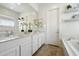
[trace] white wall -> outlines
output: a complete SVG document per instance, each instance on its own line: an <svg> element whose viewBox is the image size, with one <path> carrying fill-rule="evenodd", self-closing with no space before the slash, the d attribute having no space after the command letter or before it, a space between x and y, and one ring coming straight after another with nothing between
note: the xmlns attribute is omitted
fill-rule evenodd
<svg viewBox="0 0 79 59"><path fill-rule="evenodd" d="M31 5L33 9L34 8L38 13L39 9L39 5L36 3L29 3L30 7Z"/></svg>
<svg viewBox="0 0 79 59"><path fill-rule="evenodd" d="M73 37L77 39L79 38L79 21L64 22L63 20L70 19L73 14L79 14L79 12L72 12L70 13L62 13L63 17L62 15L62 23L61 27L62 25L61 30L61 34L62 38L69 39L67 38ZM74 5L73 4L73 6L74 6Z"/></svg>
<svg viewBox="0 0 79 59"><path fill-rule="evenodd" d="M0 7L0 14L10 16L15 18L16 16L16 19L19 15L19 14L15 12L8 9L1 6Z"/></svg>
<svg viewBox="0 0 79 59"><path fill-rule="evenodd" d="M63 13L63 11L65 7L66 4L54 4L48 3L50 4L42 4L40 5L39 14L40 18L44 18L43 19L46 23L47 17L47 10L49 10L57 7L60 8L60 13L59 24L60 28L59 26L60 35L60 39L64 38L65 39L70 37L74 37L79 38L79 21L75 22L71 22L67 23L63 22L63 16L64 18ZM68 16L65 16L66 19ZM69 14L69 16L70 16L70 15Z"/></svg>
<svg viewBox="0 0 79 59"><path fill-rule="evenodd" d="M61 15L61 8L64 6L61 6L65 4L53 4L49 3L47 4L40 4L39 8L40 6L39 13L39 17L43 19L45 22L46 23L48 19L47 18L47 14L48 10L56 8L59 8L60 14ZM61 26L61 17L59 19L59 25L61 28L60 24ZM46 34L48 34L47 32L48 28L47 30L47 24L45 27ZM61 36L60 34L60 38L61 40ZM59 30L60 32L60 27ZM53 23L52 22L52 24L53 24ZM47 35L46 36L47 38Z"/></svg>

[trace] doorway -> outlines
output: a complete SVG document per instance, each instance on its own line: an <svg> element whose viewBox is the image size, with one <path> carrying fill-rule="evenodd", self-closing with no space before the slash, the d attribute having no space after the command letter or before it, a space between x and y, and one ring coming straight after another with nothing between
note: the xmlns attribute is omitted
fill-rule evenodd
<svg viewBox="0 0 79 59"><path fill-rule="evenodd" d="M60 45L58 44L59 42L59 8L54 9L48 10L47 15L47 44Z"/></svg>

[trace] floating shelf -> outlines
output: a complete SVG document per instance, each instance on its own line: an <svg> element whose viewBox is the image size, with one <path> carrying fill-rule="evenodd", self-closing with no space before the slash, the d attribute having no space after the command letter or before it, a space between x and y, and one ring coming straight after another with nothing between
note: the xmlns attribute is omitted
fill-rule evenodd
<svg viewBox="0 0 79 59"><path fill-rule="evenodd" d="M79 19L66 19L68 20L64 20L64 22L72 22L79 21Z"/></svg>
<svg viewBox="0 0 79 59"><path fill-rule="evenodd" d="M65 10L64 13L68 13L77 12L79 11L79 8L74 8L76 9Z"/></svg>

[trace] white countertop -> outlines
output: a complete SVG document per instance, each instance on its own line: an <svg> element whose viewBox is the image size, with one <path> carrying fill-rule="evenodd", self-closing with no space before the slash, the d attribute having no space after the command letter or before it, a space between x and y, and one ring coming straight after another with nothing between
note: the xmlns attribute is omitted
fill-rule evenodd
<svg viewBox="0 0 79 59"><path fill-rule="evenodd" d="M17 36L11 36L7 37L1 37L0 39L0 43L3 42L15 39L20 38Z"/></svg>
<svg viewBox="0 0 79 59"><path fill-rule="evenodd" d="M79 45L77 44L79 41L79 40L73 40L75 41L71 40L72 41L63 40L63 43L67 51L70 56L79 56Z"/></svg>
<svg viewBox="0 0 79 59"><path fill-rule="evenodd" d="M29 34L25 35L27 34L19 35L13 35L6 37L1 37L0 39L0 43L5 42L11 40L17 39L25 37L27 37L32 36L30 35L34 33L31 33Z"/></svg>
<svg viewBox="0 0 79 59"><path fill-rule="evenodd" d="M23 34L12 35L8 37L0 37L0 43L5 42L11 40L17 39L25 37L28 37L36 34L37 36L39 33L43 33L41 32L31 32L33 33Z"/></svg>

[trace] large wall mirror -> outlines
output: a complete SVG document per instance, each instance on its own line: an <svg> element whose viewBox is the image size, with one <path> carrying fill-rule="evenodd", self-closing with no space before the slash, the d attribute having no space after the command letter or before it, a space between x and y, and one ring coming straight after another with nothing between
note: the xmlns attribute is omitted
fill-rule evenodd
<svg viewBox="0 0 79 59"><path fill-rule="evenodd" d="M0 36L4 36L4 35L8 33L6 32L12 32L16 31L18 23L17 19L16 18L12 18L4 16L0 16Z"/></svg>
<svg viewBox="0 0 79 59"><path fill-rule="evenodd" d="M0 26L4 26L5 28L5 26L10 27L14 27L15 22L9 19L0 17Z"/></svg>
<svg viewBox="0 0 79 59"><path fill-rule="evenodd" d="M31 6L31 4L25 3L19 3L21 4L15 3L0 3L0 34L3 30L3 32L6 31L14 31L14 34L16 31L16 34L20 33L24 33L22 34L27 33L28 33L28 31L30 27L28 22L30 22L30 23L34 20L32 19L37 19L37 10L33 8L35 7ZM17 18L21 18L22 16L24 19L23 23L24 21L24 25L19 25L19 21L22 21ZM34 15L34 17L31 16ZM27 15L28 19L26 17ZM21 22L21 24L22 24L22 23ZM32 30L33 30L33 29L32 28Z"/></svg>

